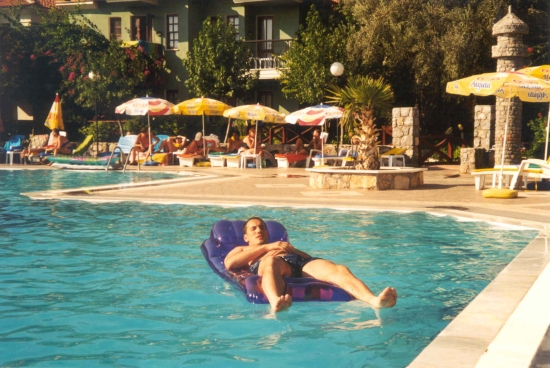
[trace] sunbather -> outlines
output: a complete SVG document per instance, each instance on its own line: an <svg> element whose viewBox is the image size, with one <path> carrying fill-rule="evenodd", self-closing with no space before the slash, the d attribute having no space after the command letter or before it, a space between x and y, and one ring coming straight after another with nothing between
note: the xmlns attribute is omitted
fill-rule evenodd
<svg viewBox="0 0 550 368"><path fill-rule="evenodd" d="M45 150L46 154L51 153L55 156L58 154L65 154L70 155L73 151L73 147L70 141L64 136L60 135L59 130L57 129L53 129L52 134L54 138L53 145Z"/></svg>
<svg viewBox="0 0 550 368"><path fill-rule="evenodd" d="M201 132L197 132L199 133L196 133L195 139L189 144L185 152L186 154L199 155L206 155L204 141Z"/></svg>
<svg viewBox="0 0 550 368"><path fill-rule="evenodd" d="M360 280L354 276L348 268L323 259L313 257L295 248L289 243L282 241L266 244L269 237L267 227L262 219L254 217L245 222L244 230L244 239L249 246L238 246L228 253L225 259L224 264L229 271L236 271L248 266L251 272L262 276L262 288L271 306L272 310L276 312L286 309L292 305L292 298L286 291L286 287L283 277L313 277L319 280L333 283L348 292L356 298L367 303L376 308L392 307L396 304L397 294L394 288L387 287L377 296Z"/></svg>
<svg viewBox="0 0 550 368"><path fill-rule="evenodd" d="M237 153L240 148L242 147L243 143L243 142L240 138L239 132L235 130L232 134L232 136L228 139L226 149L226 153Z"/></svg>
<svg viewBox="0 0 550 368"><path fill-rule="evenodd" d="M143 127L138 135L134 144L134 148L131 155L129 164L132 165L136 163L136 158L139 153L147 153L147 157L153 153L154 146L161 140L153 134L149 135L149 131L147 127Z"/></svg>

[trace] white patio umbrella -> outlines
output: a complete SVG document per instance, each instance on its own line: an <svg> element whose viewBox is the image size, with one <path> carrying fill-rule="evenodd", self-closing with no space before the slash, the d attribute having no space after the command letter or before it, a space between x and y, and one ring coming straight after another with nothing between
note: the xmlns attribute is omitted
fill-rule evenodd
<svg viewBox="0 0 550 368"><path fill-rule="evenodd" d="M304 126L320 126L323 128L327 119L338 119L342 118L344 112L343 108L324 104L303 108L294 112L285 117L286 122L292 124L296 124ZM324 148L325 134L322 134L321 139L322 142L321 159L324 165Z"/></svg>
<svg viewBox="0 0 550 368"><path fill-rule="evenodd" d="M122 104L115 108L115 113L120 114L135 115L147 115L149 139L149 144L150 150L152 150L151 130L150 121L150 116L156 116L171 115L172 113L173 104L163 99L146 96L144 97L133 99ZM152 152L151 152L150 158L152 161Z"/></svg>

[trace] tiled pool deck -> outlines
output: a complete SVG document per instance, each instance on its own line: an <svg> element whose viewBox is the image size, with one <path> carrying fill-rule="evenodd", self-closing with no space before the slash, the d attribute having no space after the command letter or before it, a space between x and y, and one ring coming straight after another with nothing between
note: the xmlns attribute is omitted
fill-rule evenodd
<svg viewBox="0 0 550 368"><path fill-rule="evenodd" d="M90 201L138 201L195 205L252 206L256 205L314 207L371 210L400 210L423 211L539 229L539 235L462 311L412 363L409 367L541 367L550 368L550 338L548 331L550 324L550 244L550 192L521 191L518 199L485 199L474 187L474 179L468 175L459 175L458 166L432 166L424 174L425 185L420 189L405 191L331 190L316 190L309 187L309 175L304 169L276 169L183 168L182 171L195 173L200 176L149 187L135 186L122 189L63 192L59 191L34 193L29 196L38 199L78 199ZM148 171L180 171L180 167L147 167ZM0 169L34 169L39 167L1 165Z"/></svg>

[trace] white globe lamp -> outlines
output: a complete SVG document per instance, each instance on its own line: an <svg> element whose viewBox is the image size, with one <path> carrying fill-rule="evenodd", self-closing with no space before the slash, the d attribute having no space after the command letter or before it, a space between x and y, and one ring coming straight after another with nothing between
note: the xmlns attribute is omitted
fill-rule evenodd
<svg viewBox="0 0 550 368"><path fill-rule="evenodd" d="M331 65L330 70L330 71L332 75L337 77L341 76L344 72L344 65L339 62L335 62Z"/></svg>

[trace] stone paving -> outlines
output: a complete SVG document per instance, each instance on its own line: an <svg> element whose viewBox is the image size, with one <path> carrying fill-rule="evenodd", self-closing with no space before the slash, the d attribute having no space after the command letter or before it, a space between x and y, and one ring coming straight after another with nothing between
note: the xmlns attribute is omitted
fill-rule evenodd
<svg viewBox="0 0 550 368"><path fill-rule="evenodd" d="M191 177L183 176L175 182L169 181L153 187L140 185L123 189L75 191L54 191L25 194L37 199L68 199L92 201L139 201L163 203L179 203L193 205L241 205L290 206L332 208L413 211L423 211L527 227L539 230L539 235L449 325L413 362L409 367L549 367L550 338L547 332L550 321L550 293L544 292L550 288L549 246L550 192L522 191L517 199L485 199L474 187L474 178L469 175L459 175L459 166L431 166L424 173L424 184L421 188L412 190L370 191L362 189L344 190L322 190L309 188L309 172L298 168L280 169L182 168L170 166L142 168L148 171L171 171L197 174ZM35 169L44 167L14 166L10 169Z"/></svg>

